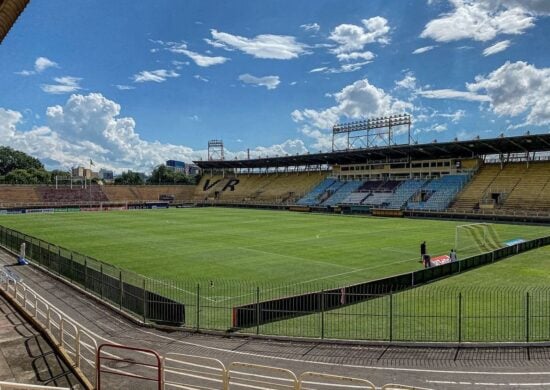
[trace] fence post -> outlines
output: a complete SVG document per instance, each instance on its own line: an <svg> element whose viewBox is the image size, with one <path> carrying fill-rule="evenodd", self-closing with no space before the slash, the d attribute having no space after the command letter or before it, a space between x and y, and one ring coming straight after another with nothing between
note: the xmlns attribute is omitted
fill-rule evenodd
<svg viewBox="0 0 550 390"><path fill-rule="evenodd" d="M462 294L463 293L459 292L458 299L458 343L461 343L462 341Z"/></svg>
<svg viewBox="0 0 550 390"><path fill-rule="evenodd" d="M103 273L103 265L104 264L100 263L100 296L102 301L103 299L103 284L104 280Z"/></svg>
<svg viewBox="0 0 550 390"><path fill-rule="evenodd" d="M530 322L529 324L530 318L530 295L528 291L526 294L526 319L525 317L526 323L526 342L528 343L530 339Z"/></svg>
<svg viewBox="0 0 550 390"><path fill-rule="evenodd" d="M320 300L320 304L321 324L321 339L324 339L325 328L324 327L325 323L324 318L325 305L324 288L321 292Z"/></svg>
<svg viewBox="0 0 550 390"><path fill-rule="evenodd" d="M259 334L260 320L260 289L258 285L257 289L256 304L256 334Z"/></svg>
<svg viewBox="0 0 550 390"><path fill-rule="evenodd" d="M88 277L87 279L88 270L87 263L87 259L85 256L84 261L84 287L85 291L87 291Z"/></svg>
<svg viewBox="0 0 550 390"><path fill-rule="evenodd" d="M144 277L143 279L143 286L142 284L143 292L143 322L145 325L146 321L146 313L147 309L146 296L146 281Z"/></svg>
<svg viewBox="0 0 550 390"><path fill-rule="evenodd" d="M196 330L198 331L200 328L200 283L197 283L196 294Z"/></svg>
<svg viewBox="0 0 550 390"><path fill-rule="evenodd" d="M61 249L62 248L58 247L57 265L56 267L58 276L59 275L61 274L60 271L60 267L61 259L60 261L61 255Z"/></svg>
<svg viewBox="0 0 550 390"><path fill-rule="evenodd" d="M122 270L119 270L119 305L119 309L122 310L123 296L123 285L122 274Z"/></svg>
<svg viewBox="0 0 550 390"><path fill-rule="evenodd" d="M393 292L390 292L389 297L389 341L392 342L393 340Z"/></svg>
<svg viewBox="0 0 550 390"><path fill-rule="evenodd" d="M70 280L73 281L74 281L74 268L73 253L71 250L70 255Z"/></svg>

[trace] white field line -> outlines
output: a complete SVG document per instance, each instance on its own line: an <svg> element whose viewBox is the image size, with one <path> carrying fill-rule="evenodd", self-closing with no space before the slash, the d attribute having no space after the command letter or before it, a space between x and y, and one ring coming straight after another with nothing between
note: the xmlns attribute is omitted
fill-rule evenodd
<svg viewBox="0 0 550 390"><path fill-rule="evenodd" d="M267 292L275 291L291 287L319 281L336 277L341 276L348 275L353 273L385 267L391 265L403 263L412 261L417 259L417 257L413 257L415 258L407 259L390 263L386 263L383 265L370 267L359 269L354 270L342 273L329 275L305 281L287 285L280 287L273 288L265 290L262 290L262 293ZM228 298L225 300L240 298L256 294L253 292L245 294Z"/></svg>

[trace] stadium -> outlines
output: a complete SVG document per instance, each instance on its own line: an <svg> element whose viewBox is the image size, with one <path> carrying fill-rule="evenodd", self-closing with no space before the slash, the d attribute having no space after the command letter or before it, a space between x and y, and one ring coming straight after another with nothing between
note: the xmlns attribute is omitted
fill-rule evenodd
<svg viewBox="0 0 550 390"><path fill-rule="evenodd" d="M413 130L414 116L404 113L333 124L330 151L251 157L250 152L229 158L222 139L209 140L206 158L185 163L173 160L155 169L146 184L124 182L107 175L100 178L93 172L94 162L69 173L54 170L45 182L19 184L10 174L18 170L45 170L39 159L10 148L0 148L0 342L0 389L89 389L377 389L546 388L550 330L550 227L550 133L419 142ZM0 0L0 34L2 40L28 2Z"/></svg>

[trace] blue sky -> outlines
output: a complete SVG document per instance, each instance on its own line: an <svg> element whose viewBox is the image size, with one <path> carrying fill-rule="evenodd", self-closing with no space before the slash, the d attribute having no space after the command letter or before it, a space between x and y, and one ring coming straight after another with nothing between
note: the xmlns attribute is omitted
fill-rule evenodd
<svg viewBox="0 0 550 390"><path fill-rule="evenodd" d="M550 30L550 2L542 0L474 0L220 1L124 1L52 0L31 2L0 47L0 143L26 151L40 158L49 168L68 167L94 160L99 167L147 171L168 159L204 159L208 139L223 139L229 158L242 157L249 147L253 156L311 152L330 149L331 127L334 123L408 112L414 117L414 134L419 142L522 134L526 132L547 132L550 121L550 61L548 37Z"/></svg>

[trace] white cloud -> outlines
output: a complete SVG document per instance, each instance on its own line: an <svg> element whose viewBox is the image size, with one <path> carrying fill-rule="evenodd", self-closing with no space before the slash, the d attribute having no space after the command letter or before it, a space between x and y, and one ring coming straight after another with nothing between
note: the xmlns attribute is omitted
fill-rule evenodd
<svg viewBox="0 0 550 390"><path fill-rule="evenodd" d="M52 94L62 94L75 92L82 89L80 86L80 81L83 79L69 76L64 76L62 77L57 77L53 80L58 84L42 84L41 88L44 92Z"/></svg>
<svg viewBox="0 0 550 390"><path fill-rule="evenodd" d="M421 47L413 51L412 54L421 54L432 50L437 46L423 46L425 47Z"/></svg>
<svg viewBox="0 0 550 390"><path fill-rule="evenodd" d="M364 61L358 62L353 63L343 64L339 67L322 67L311 69L308 73L323 73L330 74L345 73L354 72L360 70L363 66L372 62L373 61Z"/></svg>
<svg viewBox="0 0 550 390"><path fill-rule="evenodd" d="M448 114L444 113L438 114L435 115L437 116L450 119L453 123L457 123L463 118L467 115L466 114L465 110L457 110L456 112Z"/></svg>
<svg viewBox="0 0 550 390"><path fill-rule="evenodd" d="M206 78L197 74L198 75L194 75L193 77L198 80L201 81L205 82L209 82L209 79Z"/></svg>
<svg viewBox="0 0 550 390"><path fill-rule="evenodd" d="M496 43L493 45L484 49L483 54L485 56L487 56L495 54L505 50L510 46L511 42L510 40L505 40Z"/></svg>
<svg viewBox="0 0 550 390"><path fill-rule="evenodd" d="M427 23L420 37L431 38L440 42L447 42L465 39L472 39L478 41L489 41L501 34L517 35L534 26L534 17L528 7L522 7L520 1L468 0L449 0L454 8L451 12L442 15L438 18ZM538 2L532 1L531 5L536 8Z"/></svg>
<svg viewBox="0 0 550 390"><path fill-rule="evenodd" d="M491 101L489 97L484 95L480 95L473 92L467 91L461 91L450 89L440 89L438 90L424 90L416 91L419 95L426 98L437 99L456 99L470 101L486 102Z"/></svg>
<svg viewBox="0 0 550 390"><path fill-rule="evenodd" d="M361 79L345 87L340 91L330 95L336 101L333 106L320 110L310 109L294 110L291 114L292 120L303 125L300 130L305 136L315 139L314 148L327 149L331 148L331 135L330 130L334 125L342 120L358 120L371 117L377 117L413 111L413 104L395 98L382 89L370 84L369 79Z"/></svg>
<svg viewBox="0 0 550 390"><path fill-rule="evenodd" d="M413 74L412 72L407 72L402 80L397 81L394 83L398 86L397 87L405 89L414 90L416 89L416 78Z"/></svg>
<svg viewBox="0 0 550 390"><path fill-rule="evenodd" d="M363 52L341 53L337 54L337 56L338 60L342 61L363 60L371 61L375 56L372 52L368 51Z"/></svg>
<svg viewBox="0 0 550 390"><path fill-rule="evenodd" d="M34 70L30 71L31 70L23 70L19 72L15 73L24 76L29 76L37 74L42 72L49 68L55 67L59 67L57 63L45 57L38 57L35 61L34 66Z"/></svg>
<svg viewBox="0 0 550 390"><path fill-rule="evenodd" d="M117 89L122 90L131 90L136 88L134 86L124 85L117 84L115 85L114 85Z"/></svg>
<svg viewBox="0 0 550 390"><path fill-rule="evenodd" d="M320 29L320 25L317 23L311 23L307 24L303 24L299 26L306 31L315 33L319 31Z"/></svg>
<svg viewBox="0 0 550 390"><path fill-rule="evenodd" d="M448 124L442 124L436 123L432 125L431 126L422 128L423 127L417 128L414 131L415 134L424 133L428 133L433 132L440 133L448 130L447 125Z"/></svg>
<svg viewBox="0 0 550 390"><path fill-rule="evenodd" d="M328 69L328 67L320 67L312 69L308 72L311 73L317 73L322 72Z"/></svg>
<svg viewBox="0 0 550 390"><path fill-rule="evenodd" d="M381 44L385 44L389 43L389 36L390 28L386 19L379 16L368 19L362 19L363 26L348 24L341 24L334 28L329 37L332 40L339 45L331 51L335 54L350 53L363 51L365 45L376 42Z"/></svg>
<svg viewBox="0 0 550 390"><path fill-rule="evenodd" d="M292 36L265 34L250 38L230 34L212 29L211 34L214 40L207 43L213 44L217 47L232 48L239 50L256 58L287 60L295 58L306 53L306 46L298 41Z"/></svg>
<svg viewBox="0 0 550 390"><path fill-rule="evenodd" d="M164 162L169 158L187 161L198 160L206 156L206 150L194 150L189 147L143 140L136 130L136 123L132 118L120 116L121 106L98 93L92 93L87 95L71 95L65 104L49 107L46 111L47 124L27 131L18 128L24 116L20 113L0 107L0 136L3 144L28 153L46 162L49 168L67 168L88 163L91 158L94 162L97 168L105 168L117 171L129 170L148 172L155 166ZM279 144L266 147L257 147L251 150L255 155L267 155L305 153L307 150L301 140L288 140ZM225 153L228 159L246 157L246 151Z"/></svg>
<svg viewBox="0 0 550 390"><path fill-rule="evenodd" d="M35 72L40 73L49 68L54 67L58 67L57 63L45 57L38 57L35 61L35 66L34 64Z"/></svg>
<svg viewBox="0 0 550 390"><path fill-rule="evenodd" d="M194 61L196 65L203 67L207 67L215 65L222 64L229 60L228 58L220 56L206 56L190 50L188 50L186 43L167 43L168 48L166 49L173 53L186 55Z"/></svg>
<svg viewBox="0 0 550 390"><path fill-rule="evenodd" d="M169 78L176 78L180 76L179 74L172 70L158 69L159 70L147 71L142 71L132 76L133 81L138 83L145 82L156 82L158 83L166 81Z"/></svg>
<svg viewBox="0 0 550 390"><path fill-rule="evenodd" d="M237 78L241 81L246 84L250 84L256 86L264 86L269 90L277 88L280 83L279 76L275 76L271 75L271 76L258 77L248 74L242 74Z"/></svg>
<svg viewBox="0 0 550 390"><path fill-rule="evenodd" d="M487 95L491 108L497 115L501 115L514 117L519 115L526 114L526 123L534 125L545 125L550 124L550 68L539 68L522 61L512 63L508 62L486 76L477 76L474 83L467 84L468 90L474 93L482 91Z"/></svg>

